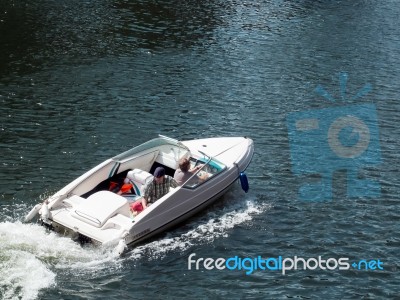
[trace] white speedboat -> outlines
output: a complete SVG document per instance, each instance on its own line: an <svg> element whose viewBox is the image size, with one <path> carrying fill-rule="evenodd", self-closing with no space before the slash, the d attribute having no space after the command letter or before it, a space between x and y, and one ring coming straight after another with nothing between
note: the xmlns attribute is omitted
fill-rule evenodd
<svg viewBox="0 0 400 300"><path fill-rule="evenodd" d="M227 137L180 141L166 137L160 136L105 161L87 172L60 190L42 203L35 206L25 218L27 222L38 216L41 223L54 230L85 240L101 244L116 245L116 250L120 255L125 248L133 246L177 224L203 209L226 192L229 187L239 179L246 193L249 186L244 171L250 163L254 152L254 143L249 137ZM180 186L173 188L164 196L135 216L130 212L130 203L141 197L144 185L153 179L153 171L161 165L169 176L173 176L181 158L189 158L192 167L201 166L187 181ZM134 186L129 192L121 195L111 191L115 188L128 181Z"/></svg>

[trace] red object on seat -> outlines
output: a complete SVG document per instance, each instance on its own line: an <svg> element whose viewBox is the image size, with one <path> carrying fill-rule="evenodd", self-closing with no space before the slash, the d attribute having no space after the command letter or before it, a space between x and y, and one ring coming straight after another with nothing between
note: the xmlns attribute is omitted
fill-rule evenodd
<svg viewBox="0 0 400 300"><path fill-rule="evenodd" d="M139 212L143 211L143 207L141 201L142 200L137 200L139 201L136 201L131 204L130 205L130 209L133 211Z"/></svg>
<svg viewBox="0 0 400 300"><path fill-rule="evenodd" d="M121 187L120 192L122 193L126 193L130 192L130 191L133 187L133 185L131 184L125 184Z"/></svg>

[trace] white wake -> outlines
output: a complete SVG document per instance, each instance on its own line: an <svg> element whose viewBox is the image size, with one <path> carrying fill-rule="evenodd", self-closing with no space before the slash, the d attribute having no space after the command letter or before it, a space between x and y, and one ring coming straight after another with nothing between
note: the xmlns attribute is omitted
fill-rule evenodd
<svg viewBox="0 0 400 300"><path fill-rule="evenodd" d="M112 249L97 248L93 246L82 246L68 238L46 230L38 224L25 224L20 221L29 209L25 204L14 204L13 207L3 206L0 212L0 241L0 299L19 299L28 300L40 297L40 292L57 286L57 276L78 276L84 278L89 275L104 273L115 274L121 268L132 261L138 262L142 259L149 260L162 258L175 251L182 252L194 246L210 243L220 238L227 238L234 227L242 224L251 223L252 218L270 209L271 205L265 202L258 202L255 197L247 196L245 201L232 193L228 193L224 198L222 205L216 205L210 208L198 217L194 218L184 226L172 231L163 237L133 249L122 259L116 258Z"/></svg>

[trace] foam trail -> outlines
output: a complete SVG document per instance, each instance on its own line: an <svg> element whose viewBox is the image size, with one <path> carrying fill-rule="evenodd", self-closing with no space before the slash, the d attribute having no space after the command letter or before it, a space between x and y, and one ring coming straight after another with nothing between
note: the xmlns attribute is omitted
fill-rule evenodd
<svg viewBox="0 0 400 300"><path fill-rule="evenodd" d="M24 299L35 299L41 289L49 287L55 284L55 274L42 262L33 255L24 251L13 250L3 253L3 249L0 249L2 256L0 266L0 294L3 299L13 299L17 298Z"/></svg>
<svg viewBox="0 0 400 300"><path fill-rule="evenodd" d="M52 256L51 252L46 253L45 245L42 245L43 240L38 229L35 229L33 225L25 225L18 223L5 222L0 224L0 295L5 299L12 299L16 298L27 299L36 299L40 290L54 285L56 276L54 272L50 270L49 264L45 261L47 257ZM31 242L34 236L38 236L38 241Z"/></svg>
<svg viewBox="0 0 400 300"><path fill-rule="evenodd" d="M258 203L254 200L248 200L245 202L237 202L230 205L221 210L217 209L210 211L199 221L191 226L192 228L182 234L172 233L168 234L165 238L143 245L132 250L128 259L136 260L150 253L150 257L154 259L164 257L168 252L175 251L184 251L195 245L212 242L219 238L229 236L229 230L240 224L250 221L253 217L269 209L272 205L264 203Z"/></svg>
<svg viewBox="0 0 400 300"><path fill-rule="evenodd" d="M196 219L183 228L176 229L163 238L133 249L125 260L114 257L113 248L82 247L71 239L46 230L37 224L24 224L20 221L29 209L23 204L1 205L0 213L0 299L20 299L27 300L40 298L40 292L56 287L60 276L82 277L113 274L123 266L126 260L135 260L145 257L150 260L166 256L169 252L179 250L186 250L195 245L213 242L217 238L229 236L229 230L240 224L250 221L253 217L269 209L271 205L251 199L245 202L237 198L236 194L227 193L226 197L230 200L211 207L200 219Z"/></svg>
<svg viewBox="0 0 400 300"><path fill-rule="evenodd" d="M44 289L51 288L57 286L57 269L64 269L67 273L70 272L74 276L78 276L83 272L90 272L102 270L108 271L120 263L114 258L111 251L107 251L103 249L83 248L69 238L62 237L52 232L48 232L41 226L34 224L24 224L19 221L12 222L6 221L0 224L0 298L5 299L23 299L25 300L38 298L40 293Z"/></svg>

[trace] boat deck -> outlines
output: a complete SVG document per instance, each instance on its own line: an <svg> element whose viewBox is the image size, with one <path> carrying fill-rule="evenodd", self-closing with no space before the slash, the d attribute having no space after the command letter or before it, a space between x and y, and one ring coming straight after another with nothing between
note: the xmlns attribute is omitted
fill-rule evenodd
<svg viewBox="0 0 400 300"><path fill-rule="evenodd" d="M127 230L132 227L134 220L124 215L118 213L112 217L108 219L102 227L96 227L73 215L76 213L76 206L79 196L73 196L63 201L61 206L56 208L51 211L51 220L63 227L58 229L56 224L52 225L59 231L65 230L68 231L68 229L79 233L99 242L104 243L119 237ZM74 206L70 206L73 202Z"/></svg>

